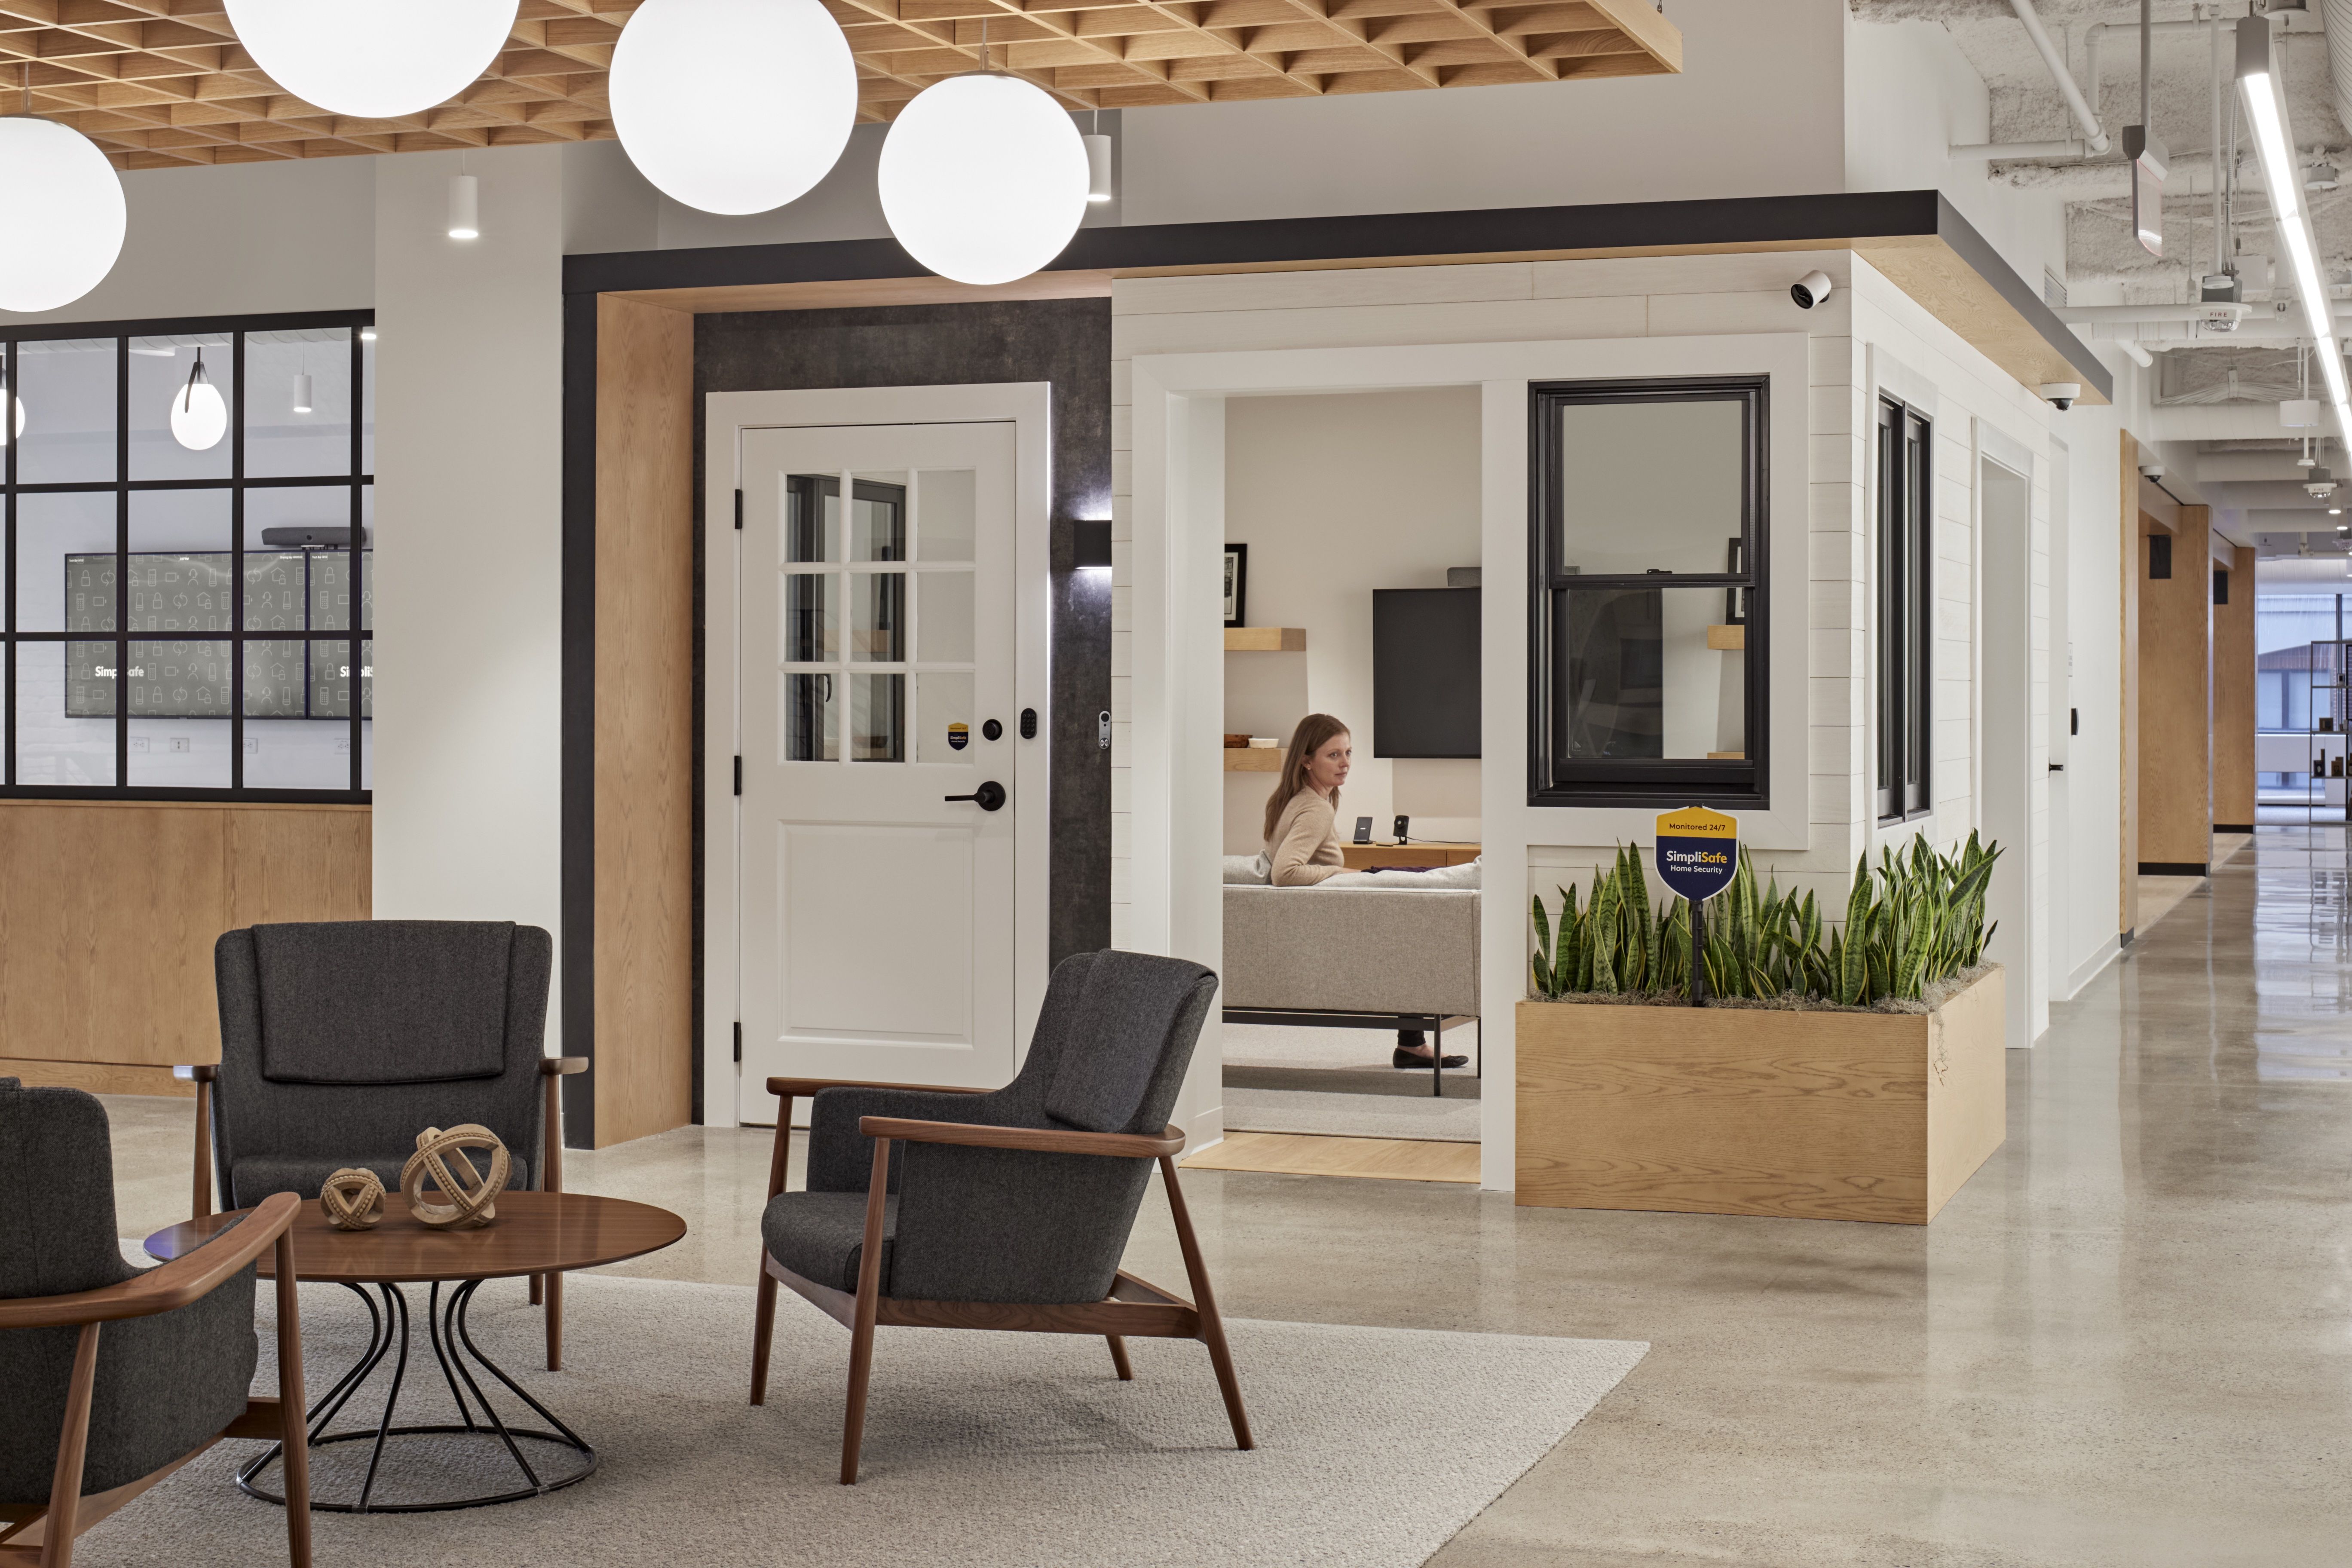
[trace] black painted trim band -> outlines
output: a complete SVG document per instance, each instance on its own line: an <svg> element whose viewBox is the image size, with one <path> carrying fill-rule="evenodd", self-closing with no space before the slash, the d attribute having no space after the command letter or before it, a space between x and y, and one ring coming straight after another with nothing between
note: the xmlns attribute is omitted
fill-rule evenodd
<svg viewBox="0 0 2352 1568"><path fill-rule="evenodd" d="M2140 861L2137 867L2137 874L2145 876L2207 877L2210 873L2207 863Z"/></svg>
<svg viewBox="0 0 2352 1568"><path fill-rule="evenodd" d="M561 1079L565 1146L595 1147L594 911L595 908L595 444L597 416L597 302L593 296L572 295L564 300L562 546L562 649L560 837L561 984L562 1054L589 1058L588 1070Z"/></svg>

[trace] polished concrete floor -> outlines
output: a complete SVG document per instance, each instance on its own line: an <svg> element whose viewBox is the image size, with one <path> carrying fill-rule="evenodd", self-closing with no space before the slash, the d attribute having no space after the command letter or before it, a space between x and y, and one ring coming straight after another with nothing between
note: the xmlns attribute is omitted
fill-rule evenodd
<svg viewBox="0 0 2352 1568"><path fill-rule="evenodd" d="M1432 1184L1195 1172L1185 1178L1226 1310L1255 1317L1651 1341L1654 1350L1583 1425L1437 1555L1438 1568L1874 1564L1897 1568L2344 1564L2352 1559L2352 888L2345 829L2268 828L2054 1016L2038 1049L2011 1053L2010 1140L1929 1227L1519 1209L1507 1196ZM689 1217L688 1239L624 1271L697 1279L751 1280L769 1135L690 1130L572 1160L570 1185L659 1202ZM189 1142L184 1104L114 1100L126 1234L184 1215ZM1146 1278L1183 1279L1163 1208L1149 1203L1129 1261ZM1413 1455L1381 1456L1399 1486L1412 1486Z"/></svg>

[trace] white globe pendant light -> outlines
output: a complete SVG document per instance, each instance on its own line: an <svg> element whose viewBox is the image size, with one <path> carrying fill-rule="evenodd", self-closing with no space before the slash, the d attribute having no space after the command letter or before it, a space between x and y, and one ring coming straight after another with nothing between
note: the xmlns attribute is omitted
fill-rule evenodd
<svg viewBox="0 0 2352 1568"><path fill-rule="evenodd" d="M520 0L227 0L226 11L238 40L264 73L294 97L336 114L373 121L406 117L448 100L482 75L512 33Z"/></svg>
<svg viewBox="0 0 2352 1568"><path fill-rule="evenodd" d="M188 383L173 398L170 412L170 425L174 439L186 449L204 451L217 444L226 430L227 412L220 393L208 381L199 347Z"/></svg>
<svg viewBox="0 0 2352 1568"><path fill-rule="evenodd" d="M614 48L606 89L615 132L638 172L671 198L699 210L732 216L765 212L795 200L817 184L836 163L856 120L857 94L856 65L843 31L818 0L646 0L629 18Z"/></svg>
<svg viewBox="0 0 2352 1568"><path fill-rule="evenodd" d="M120 179L103 154L91 142L68 126L29 115L0 116L0 213L6 213L12 241L0 247L0 310L34 313L61 308L86 294L108 275L121 253L126 228L126 209Z"/></svg>
<svg viewBox="0 0 2352 1568"><path fill-rule="evenodd" d="M1005 283L1039 270L1066 247L1087 212L1090 180L1088 153L1070 116L1045 90L1010 75L983 71L937 81L907 104L887 134L878 164L879 195L887 223L900 244L922 265L943 277L978 286Z"/></svg>

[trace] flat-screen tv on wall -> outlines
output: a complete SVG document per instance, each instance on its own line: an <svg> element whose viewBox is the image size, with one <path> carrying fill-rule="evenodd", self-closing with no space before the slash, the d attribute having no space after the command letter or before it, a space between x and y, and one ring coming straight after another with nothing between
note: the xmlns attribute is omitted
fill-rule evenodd
<svg viewBox="0 0 2352 1568"><path fill-rule="evenodd" d="M1481 754L1481 597L1477 587L1373 591L1374 673L1373 755L1400 758L1478 758Z"/></svg>

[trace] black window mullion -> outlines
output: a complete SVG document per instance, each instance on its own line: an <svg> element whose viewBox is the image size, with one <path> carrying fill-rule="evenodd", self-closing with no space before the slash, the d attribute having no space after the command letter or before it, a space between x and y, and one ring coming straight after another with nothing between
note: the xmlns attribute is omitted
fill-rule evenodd
<svg viewBox="0 0 2352 1568"><path fill-rule="evenodd" d="M1911 538L1908 621L1913 633L1907 723L1906 813L1915 816L1929 811L1932 738L1931 715L1935 645L1933 574L1936 547L1929 432L1926 422L1913 415L1906 423L1907 472L1911 513L1908 521Z"/></svg>
<svg viewBox="0 0 2352 1568"><path fill-rule="evenodd" d="M131 552L129 506L129 435L128 337L115 339L117 378L115 406L116 502L117 510L116 570L112 598L115 624L115 788L128 787L128 730L129 642L128 563Z"/></svg>
<svg viewBox="0 0 2352 1568"><path fill-rule="evenodd" d="M5 462L0 462L0 483L5 483L5 605L0 625L5 625L5 784L13 788L18 782L16 745L18 683L16 640L18 529L16 484L20 440L15 425L21 370L18 343L12 340L1 349L0 371L5 371L5 395L0 395L0 420L5 420Z"/></svg>
<svg viewBox="0 0 2352 1568"><path fill-rule="evenodd" d="M230 661L230 787L233 792L245 787L244 728L246 647L244 488L246 458L247 389L247 333L237 331L232 338L233 384L231 436L232 447L230 606L227 629Z"/></svg>
<svg viewBox="0 0 2352 1568"><path fill-rule="evenodd" d="M359 479L362 469L362 398L363 387L363 350L356 326L350 333L349 471L352 479L349 508L350 537L347 579L349 599L348 624L349 788L356 793L362 787L364 731L362 722L362 604L363 584L362 492Z"/></svg>

